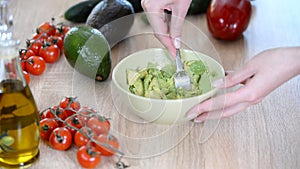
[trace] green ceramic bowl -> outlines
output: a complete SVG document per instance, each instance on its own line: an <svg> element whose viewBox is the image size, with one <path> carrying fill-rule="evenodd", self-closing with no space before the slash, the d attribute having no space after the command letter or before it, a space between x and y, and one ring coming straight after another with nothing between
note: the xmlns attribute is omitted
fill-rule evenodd
<svg viewBox="0 0 300 169"><path fill-rule="evenodd" d="M215 95L218 89L212 87L211 82L217 79L224 77L224 69L217 61L210 57L201 53L184 49L180 52L186 56L188 60L202 60L207 65L209 72L204 79L202 77L202 86L203 94L188 98L172 100L153 99L135 95L130 93L126 78L126 70L129 69L146 68L149 62L156 63L160 66L163 67L170 64L175 64L175 60L170 57L168 52L161 48L153 48L139 51L128 56L119 62L114 68L112 74L112 96L115 108L124 116L128 119L146 123L153 122L163 124L172 124L186 122L192 119L186 118L186 112L197 104Z"/></svg>

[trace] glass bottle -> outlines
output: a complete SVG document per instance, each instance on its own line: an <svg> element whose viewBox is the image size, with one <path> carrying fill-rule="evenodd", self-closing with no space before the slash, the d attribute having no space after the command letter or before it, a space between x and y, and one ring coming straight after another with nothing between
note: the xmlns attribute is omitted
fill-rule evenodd
<svg viewBox="0 0 300 169"><path fill-rule="evenodd" d="M9 13L9 0L0 0L0 168L24 168L31 165L38 157L39 153L39 116L36 104L30 89L23 75L18 53L19 41L14 39L13 36L12 25L13 21L12 17Z"/></svg>

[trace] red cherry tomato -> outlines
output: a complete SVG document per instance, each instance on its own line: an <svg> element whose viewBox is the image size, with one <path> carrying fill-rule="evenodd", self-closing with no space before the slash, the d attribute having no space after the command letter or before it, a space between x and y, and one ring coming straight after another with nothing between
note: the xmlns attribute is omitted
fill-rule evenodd
<svg viewBox="0 0 300 169"><path fill-rule="evenodd" d="M79 147L87 145L87 144L94 135L95 137L95 133L90 128L84 127L82 128L81 129L81 130L76 131L75 135L74 136L74 140L75 146L76 144L78 148Z"/></svg>
<svg viewBox="0 0 300 169"><path fill-rule="evenodd" d="M66 34L71 28L70 26L64 25L63 28L63 32L65 36Z"/></svg>
<svg viewBox="0 0 300 169"><path fill-rule="evenodd" d="M63 38L61 36L55 35L53 36L49 36L47 39L47 41L53 44L56 44L59 48L61 51L63 48Z"/></svg>
<svg viewBox="0 0 300 169"><path fill-rule="evenodd" d="M64 109L64 110L68 117L69 116L70 116L76 113L76 110L77 112L80 108L80 104L76 99L76 97L65 97L60 101L59 106L60 107L63 109Z"/></svg>
<svg viewBox="0 0 300 169"><path fill-rule="evenodd" d="M109 132L110 128L110 123L108 119L102 116L99 116L97 115L92 117L88 120L87 125L87 127L91 128L97 135L101 134L105 134Z"/></svg>
<svg viewBox="0 0 300 169"><path fill-rule="evenodd" d="M28 85L30 82L30 76L28 72L23 70L22 73L23 71L23 75Z"/></svg>
<svg viewBox="0 0 300 169"><path fill-rule="evenodd" d="M35 33L32 38L34 40L40 41L41 43L45 43L44 42L48 37L47 33L43 32L39 33Z"/></svg>
<svg viewBox="0 0 300 169"><path fill-rule="evenodd" d="M59 25L58 27L57 25L57 30L56 35L62 37L63 41L66 34L70 29L70 26L64 25Z"/></svg>
<svg viewBox="0 0 300 169"><path fill-rule="evenodd" d="M96 136L96 141L102 144L99 144L95 143L95 146L97 150L101 152L101 155L106 156L111 156L115 154L116 150L120 149L119 148L119 143L118 139L114 136L109 134L110 135L104 134L102 134L97 137ZM105 145L102 145L103 144Z"/></svg>
<svg viewBox="0 0 300 169"><path fill-rule="evenodd" d="M69 117L65 120L67 120L66 123L63 124L64 127L65 125L67 129L71 132L72 136L74 136L77 130L81 129L82 127L82 126L78 119L77 115L73 115L75 116Z"/></svg>
<svg viewBox="0 0 300 169"><path fill-rule="evenodd" d="M41 24L40 24L37 29L37 33L43 33L43 32L47 33L48 36L55 35L56 31L56 29L55 25L51 22L45 22Z"/></svg>
<svg viewBox="0 0 300 169"><path fill-rule="evenodd" d="M52 148L59 150L66 150L71 147L72 141L72 136L70 131L64 127L56 127L52 132L49 138L49 143Z"/></svg>
<svg viewBox="0 0 300 169"><path fill-rule="evenodd" d="M99 163L100 163L101 159L101 158L100 154L96 151L94 147L87 148L86 146L83 146L79 148L77 152L77 160L81 167L86 168L96 168Z"/></svg>
<svg viewBox="0 0 300 169"><path fill-rule="evenodd" d="M39 56L40 56L48 63L53 63L57 61L59 59L60 55L60 48L55 44L50 44L49 46L47 45L44 46L44 45L40 48L39 52Z"/></svg>
<svg viewBox="0 0 300 169"><path fill-rule="evenodd" d="M10 61L7 63L5 63L5 69L8 71L6 72L11 72L16 73L15 65L15 61L13 60L11 61Z"/></svg>
<svg viewBox="0 0 300 169"><path fill-rule="evenodd" d="M32 56L28 58L25 63L25 70L31 74L36 75L40 75L44 72L46 67L46 63L45 63L44 59L38 56Z"/></svg>
<svg viewBox="0 0 300 169"><path fill-rule="evenodd" d="M229 40L234 40L240 37L244 31L247 27L250 20L251 14L251 5L250 0L212 0L207 10L206 15L208 27L210 32L214 37L218 39Z"/></svg>
<svg viewBox="0 0 300 169"><path fill-rule="evenodd" d="M55 128L59 127L57 121L54 119L49 118L45 118L40 121L40 127L39 125L40 131L40 137L44 140L48 141L50 136L52 132Z"/></svg>
<svg viewBox="0 0 300 169"><path fill-rule="evenodd" d="M31 50L35 53L34 54L38 56L39 55L39 51L42 46L42 44L40 40L28 40L26 41L27 49L27 50Z"/></svg>
<svg viewBox="0 0 300 169"><path fill-rule="evenodd" d="M58 118L62 120L65 120L67 117L67 115L65 114L63 109L59 107L55 106L53 106L49 108L43 112L42 111L41 118L41 119L46 118ZM63 124L62 122L58 120L59 127L60 126L64 125Z"/></svg>
<svg viewBox="0 0 300 169"><path fill-rule="evenodd" d="M63 114L63 110L56 106L53 106L47 109L47 110L42 113L42 119L43 117L46 118L56 118L55 114L56 115L58 115L56 116L61 117L61 114Z"/></svg>
<svg viewBox="0 0 300 169"><path fill-rule="evenodd" d="M92 108L86 106L81 108L80 109L78 112L78 114L79 120L82 125L82 126L86 126L88 121L92 116L96 114L96 111Z"/></svg>
<svg viewBox="0 0 300 169"><path fill-rule="evenodd" d="M35 54L35 52L34 51L30 49L26 50L27 49L21 49L20 52L20 58L24 60L28 59L30 56L34 56Z"/></svg>

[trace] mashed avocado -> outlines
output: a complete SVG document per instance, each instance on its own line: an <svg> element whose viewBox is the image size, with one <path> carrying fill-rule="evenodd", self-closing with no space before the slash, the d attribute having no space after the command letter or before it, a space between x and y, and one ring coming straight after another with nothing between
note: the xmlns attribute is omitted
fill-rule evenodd
<svg viewBox="0 0 300 169"><path fill-rule="evenodd" d="M176 89L174 82L174 77L176 70L175 65L170 65L160 68L155 64L151 63L150 62L146 68L137 70L127 69L127 80L129 87L130 92L137 95L146 97L150 98L163 99L174 99L185 98L199 95L203 93L202 82L202 78L207 78L208 70L204 63L200 60L192 60L190 61L184 61L183 63L185 71L188 73L191 79L192 86L192 90L185 90L181 88Z"/></svg>

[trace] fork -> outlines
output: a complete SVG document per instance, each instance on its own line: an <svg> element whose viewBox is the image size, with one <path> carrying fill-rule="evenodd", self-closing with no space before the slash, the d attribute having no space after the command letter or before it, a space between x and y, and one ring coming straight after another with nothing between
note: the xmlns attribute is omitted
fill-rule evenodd
<svg viewBox="0 0 300 169"><path fill-rule="evenodd" d="M176 67L177 65L176 73L174 79L175 87L177 88L181 88L186 90L190 90L191 88L191 82L190 78L183 68L181 60L180 49L180 42L179 38L175 38L174 41L174 45L176 49ZM164 10L165 14L165 20L167 24L167 27L169 33L170 31L170 24L172 12L167 10Z"/></svg>
<svg viewBox="0 0 300 169"><path fill-rule="evenodd" d="M176 48L176 67L177 65L176 73L174 79L176 89L177 88L182 88L188 90L192 89L191 88L191 82L190 78L183 68L182 64L181 59L180 49L178 48Z"/></svg>

